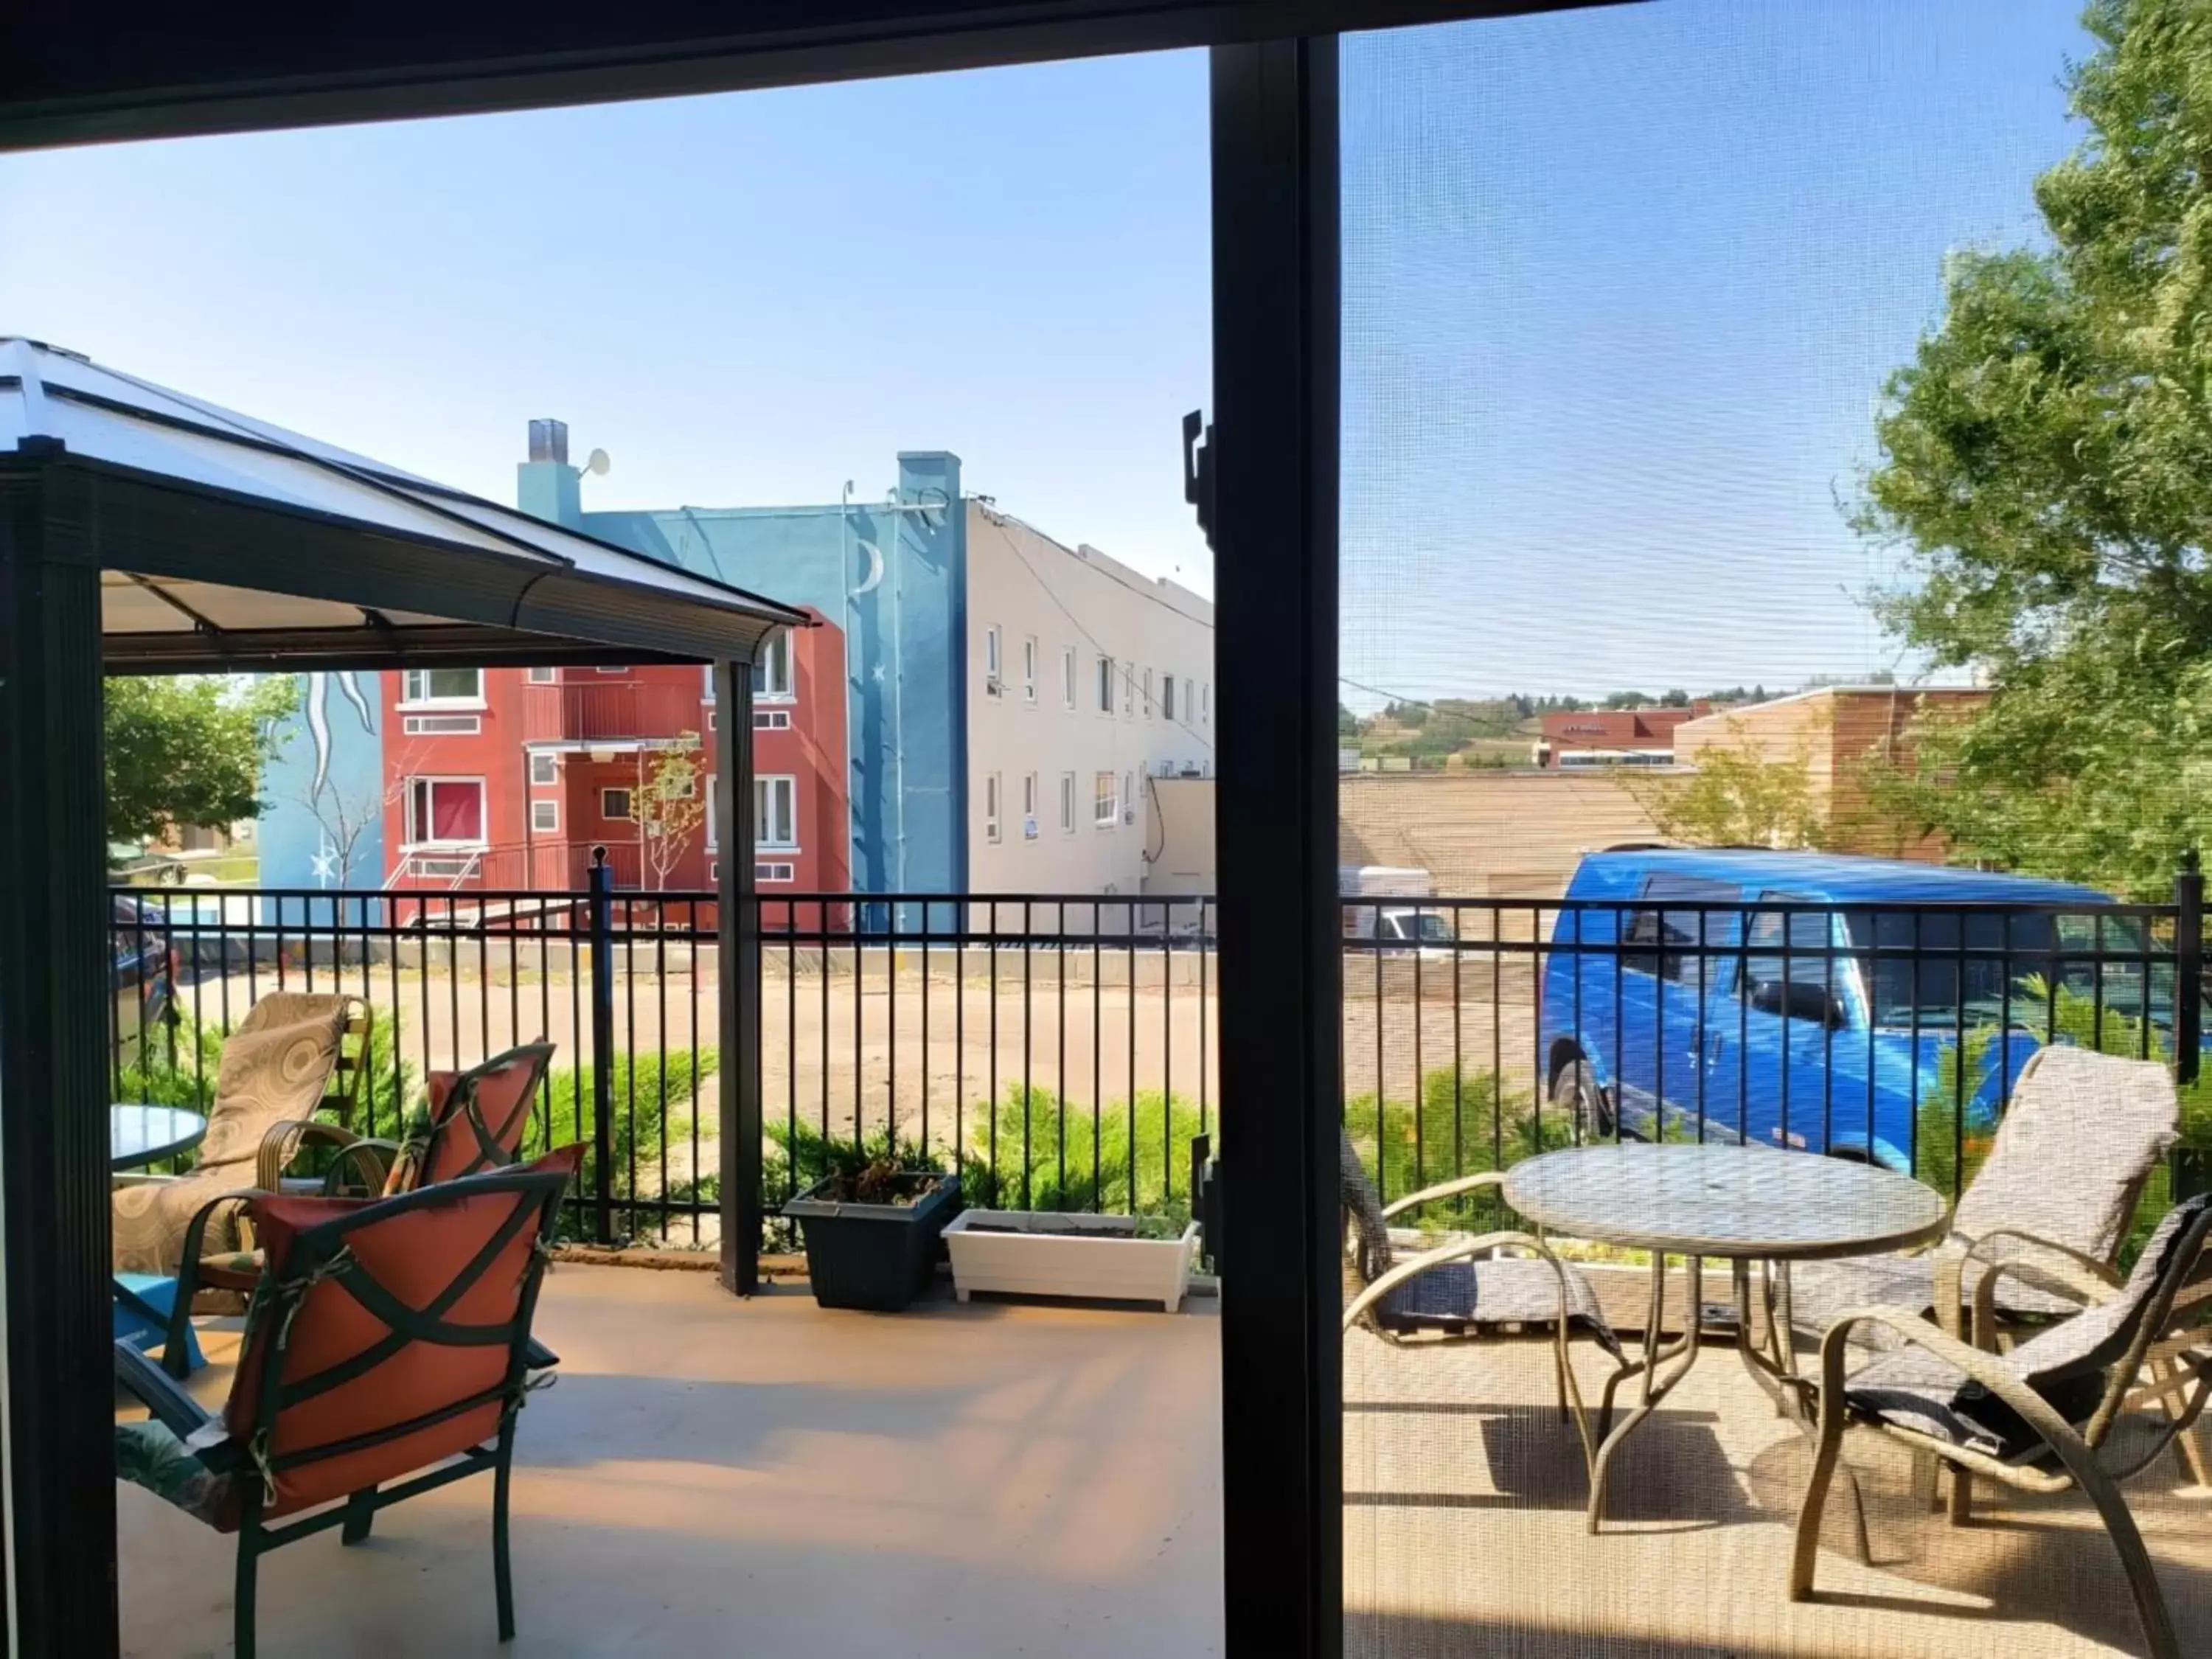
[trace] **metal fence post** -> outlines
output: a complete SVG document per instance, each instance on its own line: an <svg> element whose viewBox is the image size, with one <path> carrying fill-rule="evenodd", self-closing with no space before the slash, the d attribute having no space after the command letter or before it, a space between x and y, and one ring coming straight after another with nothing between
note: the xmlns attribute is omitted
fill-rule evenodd
<svg viewBox="0 0 2212 1659"><path fill-rule="evenodd" d="M593 847L588 872L588 932L591 957L591 1023L592 1049L593 1145L597 1185L593 1196L595 1235L598 1243L613 1243L611 1191L614 1179L613 1094L614 966L611 875L605 846Z"/></svg>
<svg viewBox="0 0 2212 1659"><path fill-rule="evenodd" d="M2173 888L2176 912L2175 962L2174 1062L2176 1080L2184 1085L2196 1082L2199 1073L2203 958L2202 930L2204 883L2198 849L2187 848Z"/></svg>

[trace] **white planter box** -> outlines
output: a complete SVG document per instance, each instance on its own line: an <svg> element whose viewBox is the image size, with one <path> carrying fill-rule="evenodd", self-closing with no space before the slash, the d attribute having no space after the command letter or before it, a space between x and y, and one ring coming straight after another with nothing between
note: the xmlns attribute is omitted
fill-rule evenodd
<svg viewBox="0 0 2212 1659"><path fill-rule="evenodd" d="M958 1300L967 1302L974 1291L1159 1302L1168 1312L1178 1311L1187 1291L1198 1249L1199 1228L1194 1222L1178 1237L1163 1240L1135 1238L1133 1217L969 1209L956 1218L945 1229Z"/></svg>

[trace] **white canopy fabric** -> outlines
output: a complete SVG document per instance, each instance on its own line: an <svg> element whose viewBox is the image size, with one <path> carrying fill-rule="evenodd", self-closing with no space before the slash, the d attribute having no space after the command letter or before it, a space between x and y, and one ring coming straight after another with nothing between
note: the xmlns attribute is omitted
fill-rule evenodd
<svg viewBox="0 0 2212 1659"><path fill-rule="evenodd" d="M116 670L318 661L562 660L619 651L629 658L744 656L769 627L805 624L803 613L403 471L27 339L0 337L0 464L9 453L81 475L93 501L112 498L111 510L81 514L86 551L102 568L103 632L109 665ZM238 531L239 514L255 514L250 533ZM285 557L288 530L300 556Z"/></svg>

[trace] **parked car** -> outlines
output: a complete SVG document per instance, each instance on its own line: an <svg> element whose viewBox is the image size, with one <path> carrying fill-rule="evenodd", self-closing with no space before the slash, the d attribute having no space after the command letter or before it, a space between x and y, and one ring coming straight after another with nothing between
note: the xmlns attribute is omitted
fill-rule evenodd
<svg viewBox="0 0 2212 1659"><path fill-rule="evenodd" d="M1548 1097L1589 1135L1738 1140L1803 1148L1910 1170L1916 1145L1916 1103L1966 1096L1965 1134L1985 1133L2010 1083L2042 1038L2054 984L2094 998L2112 1015L2172 1026L2172 974L2150 971L2142 921L2131 915L2101 915L2115 901L2096 890L2071 884L1869 858L1772 851L1639 848L1588 855L1578 865L1551 932L1540 983L1540 1035Z"/></svg>
<svg viewBox="0 0 2212 1659"><path fill-rule="evenodd" d="M1449 912L1425 903L1434 896L1434 883L1427 870L1369 866L1340 867L1340 924L1346 941L1389 951L1416 949L1424 956L1438 955L1449 961L1455 939Z"/></svg>
<svg viewBox="0 0 2212 1659"><path fill-rule="evenodd" d="M173 1036L179 1013L175 995L179 960L161 908L118 894L112 900L110 936L113 1011L112 1033L118 1066L134 1064L144 1042Z"/></svg>

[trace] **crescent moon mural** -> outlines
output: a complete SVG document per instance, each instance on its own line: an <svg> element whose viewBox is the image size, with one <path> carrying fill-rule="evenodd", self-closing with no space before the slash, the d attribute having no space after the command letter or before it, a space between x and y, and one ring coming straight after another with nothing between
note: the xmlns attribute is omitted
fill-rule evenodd
<svg viewBox="0 0 2212 1659"><path fill-rule="evenodd" d="M868 558L869 567L867 576L851 592L854 598L871 592L879 586L884 572L884 560L879 547L866 539L860 539L857 544Z"/></svg>

